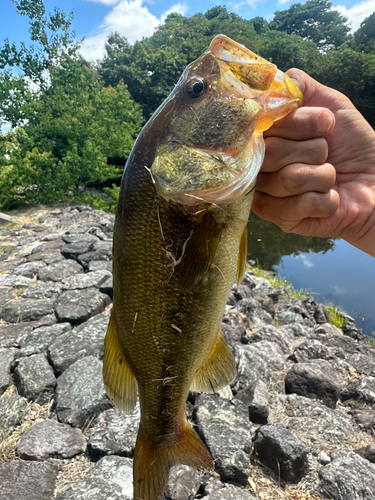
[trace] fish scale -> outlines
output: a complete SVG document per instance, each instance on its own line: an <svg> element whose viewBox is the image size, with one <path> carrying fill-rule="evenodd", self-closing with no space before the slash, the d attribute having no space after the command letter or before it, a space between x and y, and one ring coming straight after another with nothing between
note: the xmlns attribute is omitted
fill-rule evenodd
<svg viewBox="0 0 375 500"><path fill-rule="evenodd" d="M218 35L199 59L187 67L174 90L142 130L127 161L121 186L114 231L114 302L104 347L103 374L108 394L119 407L130 412L139 396L141 417L134 457L134 500L158 500L164 492L170 468L177 462L201 469L212 469L213 461L208 450L186 420L185 407L189 389L212 393L231 382L235 375L235 360L220 330L224 308L234 280L240 281L244 270L247 248L247 225L256 178L264 156L263 130L301 104L301 93L294 83L273 65L223 35Z"/></svg>

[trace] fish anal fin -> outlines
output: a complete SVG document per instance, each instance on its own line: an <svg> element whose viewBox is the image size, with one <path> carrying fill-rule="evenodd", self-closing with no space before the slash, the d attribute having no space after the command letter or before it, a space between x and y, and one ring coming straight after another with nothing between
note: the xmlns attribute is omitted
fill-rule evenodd
<svg viewBox="0 0 375 500"><path fill-rule="evenodd" d="M105 339L104 347L103 368L103 377L106 390L108 395L117 407L127 412L131 412L136 404L137 394L137 382L134 374L126 360L122 349L118 339L116 324L113 312L112 313Z"/></svg>
<svg viewBox="0 0 375 500"><path fill-rule="evenodd" d="M243 279L246 268L247 257L248 235L247 229L247 225L245 225L243 233L240 242L239 248L239 252L236 277L237 285L239 286Z"/></svg>
<svg viewBox="0 0 375 500"><path fill-rule="evenodd" d="M223 225L218 225L215 221L211 214L207 213L186 242L181 262L178 268L178 288L181 293L185 293L191 290L200 280L208 270L215 256L216 252L221 236Z"/></svg>
<svg viewBox="0 0 375 500"><path fill-rule="evenodd" d="M218 334L214 344L205 362L198 370L195 374L191 386L191 390L199 392L212 393L224 387L232 382L236 374L236 363L233 355L221 331Z"/></svg>
<svg viewBox="0 0 375 500"><path fill-rule="evenodd" d="M138 432L134 456L133 478L134 484L134 500L159 500L161 497L168 482L169 471L172 466L178 463L184 464L197 469L212 470L214 463L210 454L205 446L195 431L194 431L186 421L182 432L174 438L166 440L161 443L155 443L147 440L141 425Z"/></svg>

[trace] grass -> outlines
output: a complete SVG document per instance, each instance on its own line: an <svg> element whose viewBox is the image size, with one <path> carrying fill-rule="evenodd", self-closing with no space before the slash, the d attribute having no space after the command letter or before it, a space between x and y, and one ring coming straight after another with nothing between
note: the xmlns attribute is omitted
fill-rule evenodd
<svg viewBox="0 0 375 500"><path fill-rule="evenodd" d="M309 291L302 289L295 289L286 279L282 278L279 274L272 271L265 270L257 260L257 264L254 266L248 266L248 270L251 270L255 276L260 277L265 279L275 288L282 286L286 288L289 295L298 299L302 300L309 295Z"/></svg>
<svg viewBox="0 0 375 500"><path fill-rule="evenodd" d="M338 306L334 303L332 303L328 305L324 305L329 315L329 322L335 326L339 328L341 328L346 325L348 321L340 311Z"/></svg>

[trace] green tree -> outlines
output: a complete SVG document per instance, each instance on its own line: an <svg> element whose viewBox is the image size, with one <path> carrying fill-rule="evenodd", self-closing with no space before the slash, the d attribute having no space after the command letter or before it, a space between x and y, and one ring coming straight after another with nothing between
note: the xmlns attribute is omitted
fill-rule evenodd
<svg viewBox="0 0 375 500"><path fill-rule="evenodd" d="M294 4L287 10L275 12L274 20L269 25L271 29L285 32L291 35L297 35L306 40L314 42L321 51L325 52L330 49L337 48L343 44L350 29L347 23L347 19L336 10L332 9L332 3L328 0L309 0L303 4Z"/></svg>
<svg viewBox="0 0 375 500"><path fill-rule="evenodd" d="M145 117L149 117L170 93L187 64L199 57L207 48L213 37L219 33L224 33L228 36L256 51L258 38L252 24L238 16L229 12L223 7L217 6L203 14L197 14L189 18L173 13L168 16L163 24L158 27L152 36L134 44L130 45L125 38L115 33L108 38L106 46L106 54L98 69L106 85L114 85L122 79L127 85L131 94L137 103L142 107Z"/></svg>
<svg viewBox="0 0 375 500"><path fill-rule="evenodd" d="M14 127L20 124L27 118L23 113L23 105L28 103L33 99L36 89L40 91L46 89L49 84L49 69L59 64L60 59L66 57L76 57L80 44L75 38L75 34L71 27L73 12L67 14L56 8L52 14L46 14L43 0L13 0L18 14L29 18L29 32L32 43L29 45L23 42L18 47L7 38L0 50L0 122L10 122Z"/></svg>
<svg viewBox="0 0 375 500"><path fill-rule="evenodd" d="M375 53L375 12L374 12L364 20L361 24L359 29L355 32L354 36L357 47L359 50Z"/></svg>

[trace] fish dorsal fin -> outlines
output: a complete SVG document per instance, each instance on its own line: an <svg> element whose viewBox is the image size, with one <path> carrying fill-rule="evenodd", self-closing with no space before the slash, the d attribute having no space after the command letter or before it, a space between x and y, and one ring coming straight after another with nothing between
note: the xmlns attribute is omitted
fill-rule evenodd
<svg viewBox="0 0 375 500"><path fill-rule="evenodd" d="M209 355L204 363L195 374L191 386L191 390L200 392L213 393L231 383L236 375L236 363L233 355L223 335L220 330Z"/></svg>
<svg viewBox="0 0 375 500"><path fill-rule="evenodd" d="M106 390L108 395L118 408L127 412L131 412L135 407L137 396L137 384L135 376L132 370L126 360L118 339L116 324L113 313L112 313L105 339L104 347L103 368L103 377Z"/></svg>
<svg viewBox="0 0 375 500"><path fill-rule="evenodd" d="M247 229L247 225L245 225L243 233L240 242L239 248L239 252L236 277L237 285L239 286L243 279L246 268L247 256L248 234Z"/></svg>
<svg viewBox="0 0 375 500"><path fill-rule="evenodd" d="M223 225L218 226L211 213L207 213L187 241L178 271L178 288L181 293L186 293L195 285L196 285L208 270L214 259L221 235L223 229Z"/></svg>

